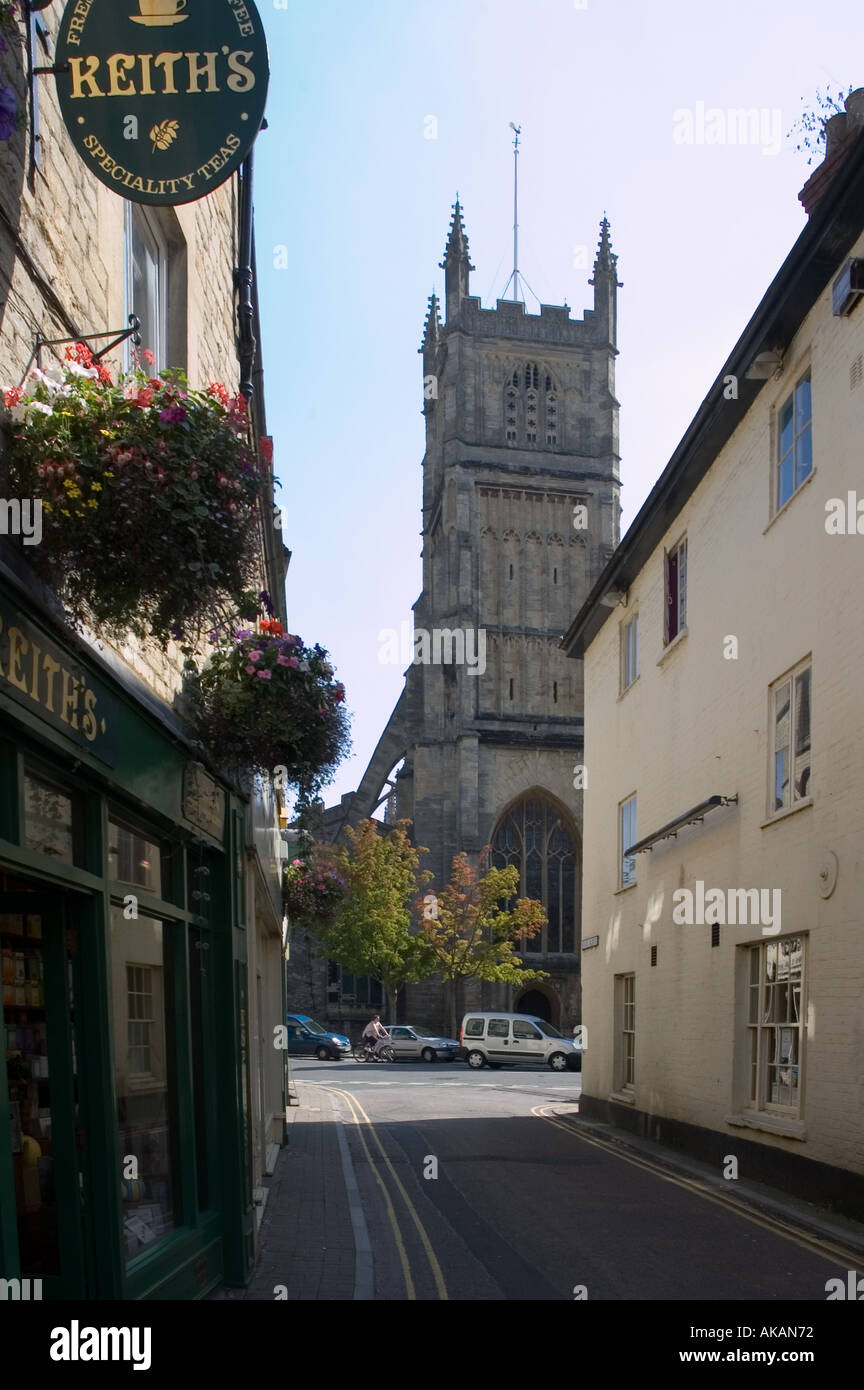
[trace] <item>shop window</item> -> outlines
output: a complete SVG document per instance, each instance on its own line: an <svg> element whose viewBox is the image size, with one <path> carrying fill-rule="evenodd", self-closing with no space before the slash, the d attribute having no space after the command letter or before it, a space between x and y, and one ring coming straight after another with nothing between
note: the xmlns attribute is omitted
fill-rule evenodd
<svg viewBox="0 0 864 1390"><path fill-rule="evenodd" d="M111 962L116 1094L125 1250L127 1261L151 1251L174 1230L179 1221L176 1203L178 1194L175 1047L173 1019L173 980L170 928L160 920L144 915L128 921L120 907L111 907Z"/></svg>
<svg viewBox="0 0 864 1390"><path fill-rule="evenodd" d="M109 822L108 837L109 876L112 881L140 887L153 894L171 900L170 868L170 853L165 845L137 830L112 818Z"/></svg>
<svg viewBox="0 0 864 1390"><path fill-rule="evenodd" d="M194 1109L195 1116L198 1210L207 1210L210 1204L208 1151L207 1062L207 1022L210 942L205 931L192 927L189 934L190 1028L192 1056Z"/></svg>
<svg viewBox="0 0 864 1390"><path fill-rule="evenodd" d="M750 1075L749 1108L758 1111L775 1111L798 1117L802 1114L802 1072L806 1035L806 1012L804 987L806 934L750 947L749 999L748 1020Z"/></svg>
<svg viewBox="0 0 864 1390"><path fill-rule="evenodd" d="M25 771L23 782L24 808L24 846L67 865L85 866L84 810L82 798L38 777L29 771Z"/></svg>

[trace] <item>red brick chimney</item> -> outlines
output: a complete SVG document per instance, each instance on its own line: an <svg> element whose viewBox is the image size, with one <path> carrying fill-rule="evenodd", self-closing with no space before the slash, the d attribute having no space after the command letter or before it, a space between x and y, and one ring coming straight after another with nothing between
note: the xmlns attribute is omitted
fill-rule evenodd
<svg viewBox="0 0 864 1390"><path fill-rule="evenodd" d="M858 88L845 99L845 112L836 114L825 121L826 147L825 159L807 181L798 196L806 212L810 215L844 163L864 128L864 88Z"/></svg>

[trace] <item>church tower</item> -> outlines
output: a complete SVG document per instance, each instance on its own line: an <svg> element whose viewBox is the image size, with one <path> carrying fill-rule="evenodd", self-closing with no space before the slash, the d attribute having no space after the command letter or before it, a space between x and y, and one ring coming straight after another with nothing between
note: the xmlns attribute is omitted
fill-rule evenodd
<svg viewBox="0 0 864 1390"><path fill-rule="evenodd" d="M434 872L433 889L447 880L453 854L493 848L493 864L519 866L522 894L543 899L550 920L542 935L526 945L525 961L550 977L520 993L496 984L467 983L465 1007L522 1009L569 1029L581 1018L579 992L582 793L577 769L583 761L582 663L566 659L559 642L619 538L618 403L615 396L617 269L607 219L602 220L593 276L594 307L575 320L567 307L543 305L532 315L519 300L499 300L491 310L470 294L471 264L462 208L456 201L442 266L445 272L444 321L436 294L430 297L421 349L426 446L423 467L423 590L414 607L415 652L403 693L357 792L328 814L332 834L370 814L389 793L390 813L411 818L415 841L430 848L422 864ZM408 987L406 1004L411 1021L440 1028L445 1018L441 988L431 982Z"/></svg>

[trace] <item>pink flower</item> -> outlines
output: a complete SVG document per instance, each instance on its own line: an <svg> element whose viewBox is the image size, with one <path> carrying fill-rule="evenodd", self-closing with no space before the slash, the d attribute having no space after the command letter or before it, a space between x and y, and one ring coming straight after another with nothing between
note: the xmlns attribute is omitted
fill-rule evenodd
<svg viewBox="0 0 864 1390"><path fill-rule="evenodd" d="M257 670L257 675L261 678L267 680L272 680L272 672L267 669Z"/></svg>
<svg viewBox="0 0 864 1390"><path fill-rule="evenodd" d="M257 674L256 669L253 665L248 665L245 669L246 674L253 675Z"/></svg>
<svg viewBox="0 0 864 1390"><path fill-rule="evenodd" d="M256 662L260 661L262 654L260 650L254 650L249 653L248 658L250 662Z"/></svg>
<svg viewBox="0 0 864 1390"><path fill-rule="evenodd" d="M277 663L282 666L295 669L297 668L299 663L295 657L287 657L283 655L279 655L277 658Z"/></svg>

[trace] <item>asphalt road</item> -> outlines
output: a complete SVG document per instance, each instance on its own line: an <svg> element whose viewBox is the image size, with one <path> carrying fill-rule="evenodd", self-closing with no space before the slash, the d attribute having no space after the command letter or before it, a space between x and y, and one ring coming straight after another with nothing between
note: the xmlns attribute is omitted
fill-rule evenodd
<svg viewBox="0 0 864 1390"><path fill-rule="evenodd" d="M389 1300L607 1300L826 1301L826 1281L854 1268L847 1246L745 1206L724 1182L678 1173L646 1154L625 1156L588 1131L582 1138L571 1119L581 1092L581 1075L534 1068L470 1071L461 1063L332 1064L292 1059L292 1072L305 1107L312 1107L322 1123L342 1124L343 1149L356 1247L367 1252L356 1268L363 1285L353 1296Z"/></svg>

